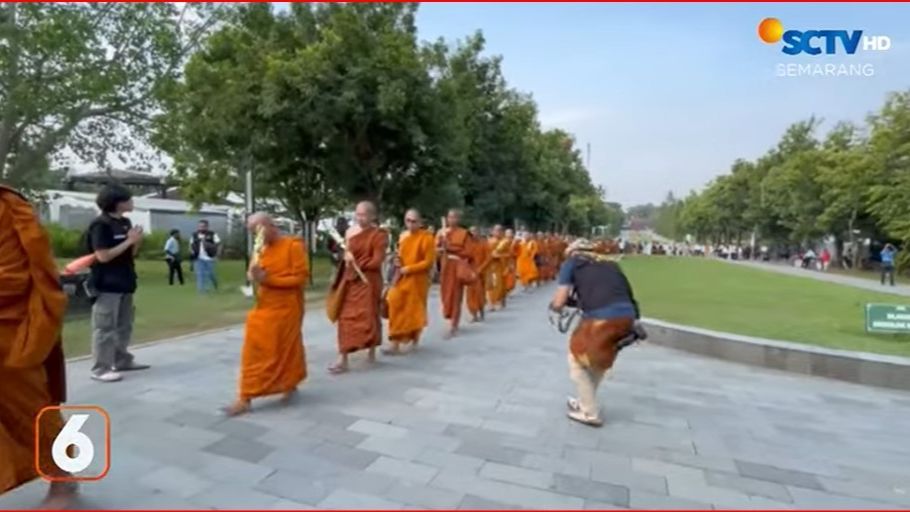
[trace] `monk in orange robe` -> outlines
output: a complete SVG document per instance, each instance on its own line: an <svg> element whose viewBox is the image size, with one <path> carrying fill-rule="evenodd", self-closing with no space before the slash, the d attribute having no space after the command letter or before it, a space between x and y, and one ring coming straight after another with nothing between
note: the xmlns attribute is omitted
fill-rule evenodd
<svg viewBox="0 0 910 512"><path fill-rule="evenodd" d="M513 229L506 229L505 234L506 246L508 251L505 270L504 279L506 290L506 295L510 294L515 289L517 278L517 270L516 270L518 254L520 250L520 242L515 238Z"/></svg>
<svg viewBox="0 0 910 512"><path fill-rule="evenodd" d="M238 396L236 401L224 411L228 416L235 416L250 411L252 399L282 393L282 401L287 404L294 395L298 386L307 376L305 354L302 336L302 325L304 314L304 286L309 276L308 259L304 241L300 238L283 235L268 214L255 213L248 220L248 228L254 234L261 230L263 245L248 270L247 278L258 286L256 304L247 316L244 341L242 346Z"/></svg>
<svg viewBox="0 0 910 512"><path fill-rule="evenodd" d="M472 271L473 251L470 233L460 226L461 214L459 210L450 210L447 215L445 227L440 230L439 237L441 247L442 263L440 278L440 291L443 317L448 320L450 326L445 338L450 338L457 333L463 302L466 282L459 277Z"/></svg>
<svg viewBox="0 0 910 512"><path fill-rule="evenodd" d="M517 262L517 269L519 278L526 292L529 291L531 287L536 285L539 277L539 272L535 259L539 253L539 247L534 233L526 233L525 238L520 245L520 250Z"/></svg>
<svg viewBox="0 0 910 512"><path fill-rule="evenodd" d="M434 235L422 228L422 219L420 214L415 208L407 211L404 218L406 229L400 236L396 261L396 274L393 278L394 282L386 296L389 320L389 332L388 337L392 348L384 352L388 355L396 355L400 353L400 345L412 344L412 350L417 348L420 336L427 323L427 305L428 293L431 283L430 272L435 263L436 255Z"/></svg>
<svg viewBox="0 0 910 512"><path fill-rule="evenodd" d="M486 290L487 274L490 263L490 250L489 246L483 239L478 228L475 226L470 228L472 253L472 265L478 277L475 282L467 286L467 293L466 302L469 312L472 316L471 322L477 322L483 320L485 315L486 299Z"/></svg>
<svg viewBox="0 0 910 512"><path fill-rule="evenodd" d="M540 244L541 262L540 282L547 282L553 280L556 274L555 259L555 243L551 233L539 233L538 239Z"/></svg>
<svg viewBox="0 0 910 512"><path fill-rule="evenodd" d="M490 252L490 262L487 271L487 286L488 300L490 304L490 310L495 311L501 309L505 306L506 297L507 293L505 279L509 256L509 241L504 238L503 233L503 229L501 225L495 225L488 240L488 245Z"/></svg>
<svg viewBox="0 0 910 512"><path fill-rule="evenodd" d="M40 476L36 467L36 418L42 409L65 401L65 364L60 337L67 301L60 284L48 237L28 201L12 189L0 186L0 495ZM49 411L41 415L38 464L45 475L66 476L52 461L52 445L63 426L63 419L59 411ZM76 485L68 482L52 482L45 503L48 508L63 508L75 497Z"/></svg>
<svg viewBox="0 0 910 512"><path fill-rule="evenodd" d="M333 290L337 290L343 285L341 303L337 326L338 359L328 370L335 375L349 370L348 360L350 354L367 349L369 362L375 361L375 350L382 342L382 327L379 309L383 285L382 266L385 259L388 242L388 233L375 225L377 213L374 203L365 201L357 204L355 211L355 225L349 228L345 235L346 249L343 262L336 274Z"/></svg>

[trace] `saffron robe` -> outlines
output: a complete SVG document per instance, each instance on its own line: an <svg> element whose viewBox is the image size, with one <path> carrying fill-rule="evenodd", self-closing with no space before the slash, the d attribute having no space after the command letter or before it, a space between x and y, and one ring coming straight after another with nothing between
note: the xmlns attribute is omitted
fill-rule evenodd
<svg viewBox="0 0 910 512"><path fill-rule="evenodd" d="M534 258L538 255L538 243L534 240L523 242L520 246L520 250L517 262L517 271L522 284L528 286L538 280L539 272Z"/></svg>
<svg viewBox="0 0 910 512"><path fill-rule="evenodd" d="M471 243L472 263L474 269L478 276L477 280L467 287L467 293L466 302L469 312L473 315L483 312L486 305L486 292L487 274L489 270L491 252L488 244L484 241L478 238L471 236Z"/></svg>
<svg viewBox="0 0 910 512"><path fill-rule="evenodd" d="M289 392L295 389L307 376L305 353L302 335L302 325L304 314L304 295L303 288L309 276L308 258L303 240L292 237L283 237L264 247L258 265L264 269L266 277L259 285L256 306L248 313L242 351L239 385L239 396L244 399Z"/></svg>
<svg viewBox="0 0 910 512"><path fill-rule="evenodd" d="M362 281L353 267L345 262L340 265L333 288L337 288L342 279L346 281L337 326L337 341L339 353L346 354L381 345L382 331L380 309L383 281L381 273L388 243L388 232L376 227L368 227L359 231L351 227L346 234L348 250L352 253L367 282Z"/></svg>
<svg viewBox="0 0 910 512"><path fill-rule="evenodd" d="M453 326L457 327L460 319L464 295L464 284L458 280L457 265L459 260L472 264L471 236L469 232L462 228L449 228L445 233L443 241L444 252L442 256L442 264L440 284L440 291L443 317L451 322Z"/></svg>
<svg viewBox="0 0 910 512"><path fill-rule="evenodd" d="M435 241L433 235L422 229L414 233L406 231L401 234L398 245L398 255L401 265L397 282L390 288L386 297L389 314L389 340L397 342L418 342L421 333L427 324L427 306L428 292L431 284L430 273L436 259Z"/></svg>
<svg viewBox="0 0 910 512"><path fill-rule="evenodd" d="M487 287L488 299L491 305L496 306L502 306L507 293L506 287L505 278L509 255L508 248L508 241L500 238L491 237L488 242L488 246L490 249L490 262L487 269Z"/></svg>
<svg viewBox="0 0 910 512"><path fill-rule="evenodd" d="M62 370L62 353L60 337L67 301L61 287L49 240L30 204L13 190L0 186L0 494L38 477L36 458L36 417L43 408L57 404L64 399L54 388L54 382L64 378L61 373L52 374L52 362L57 363L58 372ZM63 418L58 411L48 411L41 415L38 462L44 474L61 475L51 459L53 441L63 427Z"/></svg>
<svg viewBox="0 0 910 512"><path fill-rule="evenodd" d="M517 261L518 253L520 250L520 242L512 238L507 238L508 254L504 279L506 288L506 296L513 291L515 287L517 279Z"/></svg>

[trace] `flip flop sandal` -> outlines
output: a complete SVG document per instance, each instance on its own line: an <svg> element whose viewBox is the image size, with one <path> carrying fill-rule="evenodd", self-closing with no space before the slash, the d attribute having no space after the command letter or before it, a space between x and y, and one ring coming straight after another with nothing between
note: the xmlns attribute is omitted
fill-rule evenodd
<svg viewBox="0 0 910 512"><path fill-rule="evenodd" d="M576 398L572 397L568 397L567 402L567 406L570 411L580 411L580 404L578 400Z"/></svg>
<svg viewBox="0 0 910 512"><path fill-rule="evenodd" d="M566 415L571 419L580 423L590 426L595 427L599 427L603 425L602 420L595 417L591 417L586 415L580 411L571 411Z"/></svg>

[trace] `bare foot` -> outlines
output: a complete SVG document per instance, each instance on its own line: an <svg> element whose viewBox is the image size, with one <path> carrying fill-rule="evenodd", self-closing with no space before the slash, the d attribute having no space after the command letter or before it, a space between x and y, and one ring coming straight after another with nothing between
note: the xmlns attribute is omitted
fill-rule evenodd
<svg viewBox="0 0 910 512"><path fill-rule="evenodd" d="M375 347L371 347L368 352L368 362L371 363L375 363L376 361L376 352Z"/></svg>
<svg viewBox="0 0 910 512"><path fill-rule="evenodd" d="M386 348L382 349L382 353L385 355L390 356L394 356L401 355L400 347L398 343L394 344L393 344L391 348Z"/></svg>
<svg viewBox="0 0 910 512"><path fill-rule="evenodd" d="M78 496L78 485L74 482L52 482L45 498L42 502L39 508L46 510L61 510L69 508L76 500Z"/></svg>
<svg viewBox="0 0 910 512"><path fill-rule="evenodd" d="M348 370L347 364L339 362L337 362L330 366L329 365L328 371L333 374L341 374L347 372Z"/></svg>
<svg viewBox="0 0 910 512"><path fill-rule="evenodd" d="M229 417L233 417L241 415L247 413L251 410L251 405L249 400L239 400L239 399L229 406L222 409L225 415Z"/></svg>

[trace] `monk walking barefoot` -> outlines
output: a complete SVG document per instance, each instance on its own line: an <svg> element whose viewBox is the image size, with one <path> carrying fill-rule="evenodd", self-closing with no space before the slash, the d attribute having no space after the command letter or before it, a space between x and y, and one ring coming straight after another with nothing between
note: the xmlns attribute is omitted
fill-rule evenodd
<svg viewBox="0 0 910 512"><path fill-rule="evenodd" d="M449 322L449 328L446 334L447 339L453 337L457 332L464 299L465 286L472 282L471 275L476 279L476 275L471 267L472 261L471 239L469 232L460 226L461 214L459 210L454 209L449 211L446 220L446 225L440 232L438 241L442 251L442 266L440 282L440 291L443 317Z"/></svg>
<svg viewBox="0 0 910 512"><path fill-rule="evenodd" d="M40 438L36 440L35 419L44 407L63 403L66 398L65 362L60 337L67 300L61 288L48 237L28 201L12 189L0 186L0 495L38 477L37 463L46 475L67 476L52 460L52 445L63 426L63 419L58 410L41 414ZM60 509L68 506L76 496L77 486L69 482L52 482L43 504L47 508ZM36 460L36 442L41 446Z"/></svg>
<svg viewBox="0 0 910 512"><path fill-rule="evenodd" d="M422 330L427 326L427 301L430 284L430 270L436 259L434 237L422 228L422 218L417 210L412 209L405 213L404 223L407 229L400 235L397 257L397 274L387 296L389 315L389 332L388 336L391 348L383 352L392 356L401 353L401 346L410 344L416 349Z"/></svg>
<svg viewBox="0 0 910 512"><path fill-rule="evenodd" d="M490 256L491 251L486 241L482 238L478 227L474 226L469 229L471 237L472 267L477 275L477 279L472 283L468 285L466 290L467 296L466 301L469 313L472 315L471 322L477 322L482 321L484 317L486 305L486 292L487 274L491 259Z"/></svg>
<svg viewBox="0 0 910 512"><path fill-rule="evenodd" d="M351 353L367 349L369 362L375 361L375 350L381 344L382 328L379 308L383 282L381 273L388 243L387 232L375 226L377 213L374 203L366 201L357 204L355 211L355 225L349 228L345 235L346 252L342 263L338 270L332 289L337 293L342 293L337 321L338 329L337 339L339 355L335 363L328 370L336 374L346 372L349 367L348 358Z"/></svg>
<svg viewBox="0 0 910 512"><path fill-rule="evenodd" d="M224 410L230 417L249 412L252 398L281 394L283 404L289 403L295 395L298 386L307 376L305 354L302 336L302 325L304 314L304 286L309 274L307 255L303 239L283 235L267 214L257 212L248 219L248 227L252 233L261 237L262 246L252 262L247 277L258 286L257 303L247 316L245 335L242 351L238 399Z"/></svg>

